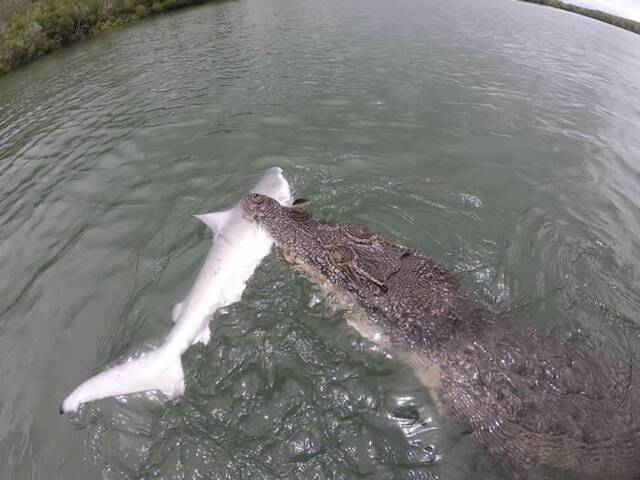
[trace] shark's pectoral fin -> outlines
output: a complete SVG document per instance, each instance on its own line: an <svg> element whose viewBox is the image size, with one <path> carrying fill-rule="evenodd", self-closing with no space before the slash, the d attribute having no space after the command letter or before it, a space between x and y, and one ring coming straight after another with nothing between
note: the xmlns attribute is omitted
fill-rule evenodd
<svg viewBox="0 0 640 480"><path fill-rule="evenodd" d="M195 339L194 343L200 343L204 345L207 345L210 339L211 334L209 326L208 325L203 328L203 329L198 335Z"/></svg>
<svg viewBox="0 0 640 480"><path fill-rule="evenodd" d="M203 222L210 228L214 235L220 230L229 219L232 215L233 209L224 211L193 215L193 217Z"/></svg>
<svg viewBox="0 0 640 480"><path fill-rule="evenodd" d="M174 305L172 309L172 318L173 322L177 322L182 314L182 313L184 309L184 302L179 302Z"/></svg>

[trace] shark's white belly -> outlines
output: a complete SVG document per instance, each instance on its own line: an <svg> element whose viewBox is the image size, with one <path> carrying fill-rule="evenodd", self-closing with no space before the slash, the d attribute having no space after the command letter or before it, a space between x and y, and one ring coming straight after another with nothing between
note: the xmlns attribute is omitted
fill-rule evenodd
<svg viewBox="0 0 640 480"><path fill-rule="evenodd" d="M209 336L208 324L216 310L240 300L248 280L261 261L270 251L272 242L258 226L244 218L237 205L230 210L195 216L209 226L214 233L214 242L191 290L183 302L175 305L172 314L175 324L162 345L146 354L94 375L76 388L62 403L61 412L77 410L80 404L96 399L123 394L154 390L163 391L170 399L180 395L184 390L184 375L180 355L196 341L207 343ZM252 191L270 196L283 204L290 205L292 201L289 186L280 169L276 167L268 170Z"/></svg>

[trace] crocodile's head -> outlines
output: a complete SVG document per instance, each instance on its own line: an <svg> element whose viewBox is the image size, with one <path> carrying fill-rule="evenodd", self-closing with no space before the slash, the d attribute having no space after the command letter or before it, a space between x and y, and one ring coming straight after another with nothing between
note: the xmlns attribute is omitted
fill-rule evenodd
<svg viewBox="0 0 640 480"><path fill-rule="evenodd" d="M272 237L275 246L284 259L301 267L303 271L325 291L338 294L333 296L339 307L355 305L364 309L366 316L384 324L383 330L388 333L395 328L413 343L433 344L437 338L449 337L455 323L450 319L464 314L460 309L465 308L456 283L444 267L420 252L391 242L380 235L370 232L366 225L328 222L320 220L305 212L301 205L286 207L267 196L253 193L245 197L240 203L246 218L258 223Z"/></svg>
<svg viewBox="0 0 640 480"><path fill-rule="evenodd" d="M370 232L366 225L329 223L317 219L307 213L298 204L286 208L270 197L255 193L247 196L240 203L246 217L262 226L273 239L275 245L285 259L301 266L309 273L318 275L336 287L356 294L360 297L383 297L388 291L387 281L399 268L404 249L387 241L381 237Z"/></svg>

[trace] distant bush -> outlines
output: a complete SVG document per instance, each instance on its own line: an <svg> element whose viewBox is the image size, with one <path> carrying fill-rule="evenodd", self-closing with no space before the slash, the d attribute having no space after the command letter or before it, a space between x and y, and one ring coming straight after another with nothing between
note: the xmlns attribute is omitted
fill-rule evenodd
<svg viewBox="0 0 640 480"><path fill-rule="evenodd" d="M162 3L157 1L152 4L151 9L154 14L160 13L164 8Z"/></svg>
<svg viewBox="0 0 640 480"><path fill-rule="evenodd" d="M640 33L640 22L638 22L613 15L608 14L599 10L590 9L570 4L557 0L522 0L527 2L549 6L565 10L586 16L618 27L623 28L636 33Z"/></svg>
<svg viewBox="0 0 640 480"><path fill-rule="evenodd" d="M53 50L84 38L92 33L105 30L169 10L194 4L203 3L208 0L35 0L22 2L13 1L7 4L0 12L6 19L0 26L0 74L5 73L27 62Z"/></svg>
<svg viewBox="0 0 640 480"><path fill-rule="evenodd" d="M152 13L151 12L150 8L146 5L137 5L134 10L134 13L137 18L143 18L150 15Z"/></svg>

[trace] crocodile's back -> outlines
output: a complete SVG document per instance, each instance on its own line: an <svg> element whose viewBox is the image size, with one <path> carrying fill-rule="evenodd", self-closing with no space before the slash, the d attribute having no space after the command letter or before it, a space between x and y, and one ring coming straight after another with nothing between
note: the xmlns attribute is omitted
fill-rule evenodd
<svg viewBox="0 0 640 480"><path fill-rule="evenodd" d="M596 478L608 478L621 475L640 478L640 389L631 365L614 365L599 356L576 350L570 350L530 329L518 330L498 321L490 330L478 337L460 337L439 354L441 385L438 391L439 401L464 430L469 432L513 472L520 472L520 476L527 477L544 465L577 472Z"/></svg>
<svg viewBox="0 0 640 480"><path fill-rule="evenodd" d="M362 299L360 303L373 305L384 311L390 334L406 341L406 347L418 353L430 368L435 364L439 373L437 388L438 401L463 429L471 433L512 472L523 477L535 477L543 466L577 472L600 479L623 475L640 478L640 393L639 378L630 362L616 364L601 354L569 348L533 329L517 329L507 317L495 315L465 295L445 268L417 251L406 249L397 255L398 263L392 274L386 276L386 294L378 299ZM375 266L369 266L367 271L377 271Z"/></svg>

